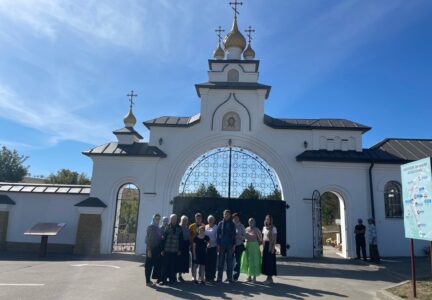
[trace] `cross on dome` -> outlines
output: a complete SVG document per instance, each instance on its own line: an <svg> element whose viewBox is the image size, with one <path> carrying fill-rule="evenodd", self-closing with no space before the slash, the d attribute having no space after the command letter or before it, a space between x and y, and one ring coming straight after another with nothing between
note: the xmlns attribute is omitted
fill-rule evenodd
<svg viewBox="0 0 432 300"><path fill-rule="evenodd" d="M248 40L249 45L252 39L251 33L256 31L254 30L256 29L254 29L250 26L247 27L249 28L245 30L246 34L247 32Z"/></svg>
<svg viewBox="0 0 432 300"><path fill-rule="evenodd" d="M223 30L221 26L217 26L219 27L216 30L215 28L215 32L217 32L218 40L218 44L220 45L222 38L222 37L221 33L226 31L224 29Z"/></svg>
<svg viewBox="0 0 432 300"><path fill-rule="evenodd" d="M239 12L237 8L238 5L243 5L243 2L239 2L236 0L233 2L229 2L229 4L234 11L234 17L236 20L238 13L239 15Z"/></svg>
<svg viewBox="0 0 432 300"><path fill-rule="evenodd" d="M130 108L132 108L133 104L134 104L133 97L137 97L138 95L133 93L135 92L132 90L131 91L129 94L126 95L129 97L130 104Z"/></svg>
<svg viewBox="0 0 432 300"><path fill-rule="evenodd" d="M128 114L124 117L123 121L125 125L125 127L133 127L136 123L136 119L132 111L132 108L134 104L133 98L138 96L136 93L135 95L133 90L130 90L132 91L128 94L126 95L129 97L130 107Z"/></svg>

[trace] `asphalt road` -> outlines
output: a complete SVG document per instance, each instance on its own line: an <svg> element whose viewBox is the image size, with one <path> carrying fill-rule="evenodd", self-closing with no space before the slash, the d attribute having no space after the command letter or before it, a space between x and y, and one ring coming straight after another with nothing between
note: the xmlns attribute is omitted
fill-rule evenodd
<svg viewBox="0 0 432 300"><path fill-rule="evenodd" d="M242 276L239 282L232 284L224 283L211 286L196 285L191 282L179 283L172 286L149 288L145 286L143 262L143 257L128 255L108 255L90 259L81 257L52 255L46 260L38 260L36 256L30 255L21 256L16 254L0 253L0 299L116 299L247 299L251 298L258 299L375 299L375 291L395 283L410 278L408 258L387 259L379 266L367 264L360 261L347 260L335 258L311 259L279 259L278 264L279 275L275 279L275 285L263 285L264 277L260 276L256 284L244 282L246 278ZM419 258L416 263L420 275L429 274L427 258ZM190 276L185 277L190 280Z"/></svg>

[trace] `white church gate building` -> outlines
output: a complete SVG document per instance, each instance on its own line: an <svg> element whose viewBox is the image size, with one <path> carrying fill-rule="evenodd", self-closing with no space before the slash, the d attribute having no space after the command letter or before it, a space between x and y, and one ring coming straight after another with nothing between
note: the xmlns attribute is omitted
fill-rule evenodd
<svg viewBox="0 0 432 300"><path fill-rule="evenodd" d="M237 201L242 189L251 184L262 194L262 199L250 201L280 205L281 211L276 220L283 237L280 242L289 246L285 254L294 257L311 257L319 253L316 228L318 216L313 211L313 202L319 200L316 195L330 192L338 197L340 204L342 255L347 258L355 256L355 240L353 231L358 218L376 218L379 250L383 256L408 256L408 245L404 237L399 165L432 155L432 140L404 139L386 139L370 148L363 149L362 137L371 127L343 119L285 119L273 118L265 113L265 103L270 100L270 86L259 82L259 60L255 59L255 51L239 30L236 14L231 29L214 52L214 57L208 61L207 81L194 85L201 105L199 112L189 117L166 116L143 122L150 132L149 140L145 141L135 128L136 121L131 108L124 120L125 127L114 131L117 141L107 143L84 152L93 162L91 186L79 186L8 183L0 183L0 248L12 250L37 249L39 241L37 237L24 236L24 231L38 222L66 222L66 227L58 236L50 238L48 250L89 254L110 253L114 251L125 251L140 254L145 252L145 231L154 213L169 215L185 196L190 197L201 184L214 184L223 198L197 199L205 202L214 203L220 200L224 203L211 209L220 212L221 207ZM200 164L200 160L219 151L234 151L240 156L246 153L253 158L243 162L241 157L226 170L227 156ZM126 208L137 215L124 224L121 214ZM281 200L265 197L279 192ZM187 208L189 214L196 210L190 204ZM251 216L247 215L242 215L243 223ZM195 178L191 181L186 180L188 175ZM416 250L421 254L421 245Z"/></svg>

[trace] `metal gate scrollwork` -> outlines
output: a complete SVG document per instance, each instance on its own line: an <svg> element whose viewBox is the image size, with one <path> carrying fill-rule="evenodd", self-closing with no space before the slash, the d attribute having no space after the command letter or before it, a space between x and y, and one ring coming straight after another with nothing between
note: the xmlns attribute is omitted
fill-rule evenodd
<svg viewBox="0 0 432 300"><path fill-rule="evenodd" d="M184 196L192 195L199 187L203 185L207 186L211 184L215 186L222 197L231 198L238 198L245 189L252 184L254 188L258 191L263 198L276 194L280 196L280 185L279 180L274 170L261 158L255 154L247 150L236 147L222 147L210 151L197 158L190 166L185 173L181 181L179 189L179 195Z"/></svg>

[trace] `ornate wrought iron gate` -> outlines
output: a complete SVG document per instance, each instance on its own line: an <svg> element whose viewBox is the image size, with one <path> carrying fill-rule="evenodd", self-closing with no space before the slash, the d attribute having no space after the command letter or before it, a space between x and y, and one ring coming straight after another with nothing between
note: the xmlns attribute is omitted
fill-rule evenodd
<svg viewBox="0 0 432 300"><path fill-rule="evenodd" d="M321 210L321 196L319 192L320 191L315 190L313 193L312 198L312 210L313 232L313 256L316 257L322 257L323 255L322 231Z"/></svg>
<svg viewBox="0 0 432 300"><path fill-rule="evenodd" d="M197 158L190 166L185 173L181 181L179 189L179 195L184 196L192 196L199 189L201 185L208 186L211 184L215 187L222 197L231 198L236 198L240 196L243 190L252 184L262 197L272 196L276 194L280 195L280 187L279 180L274 170L265 161L255 154L245 149L230 146L228 147L223 147L212 150Z"/></svg>

